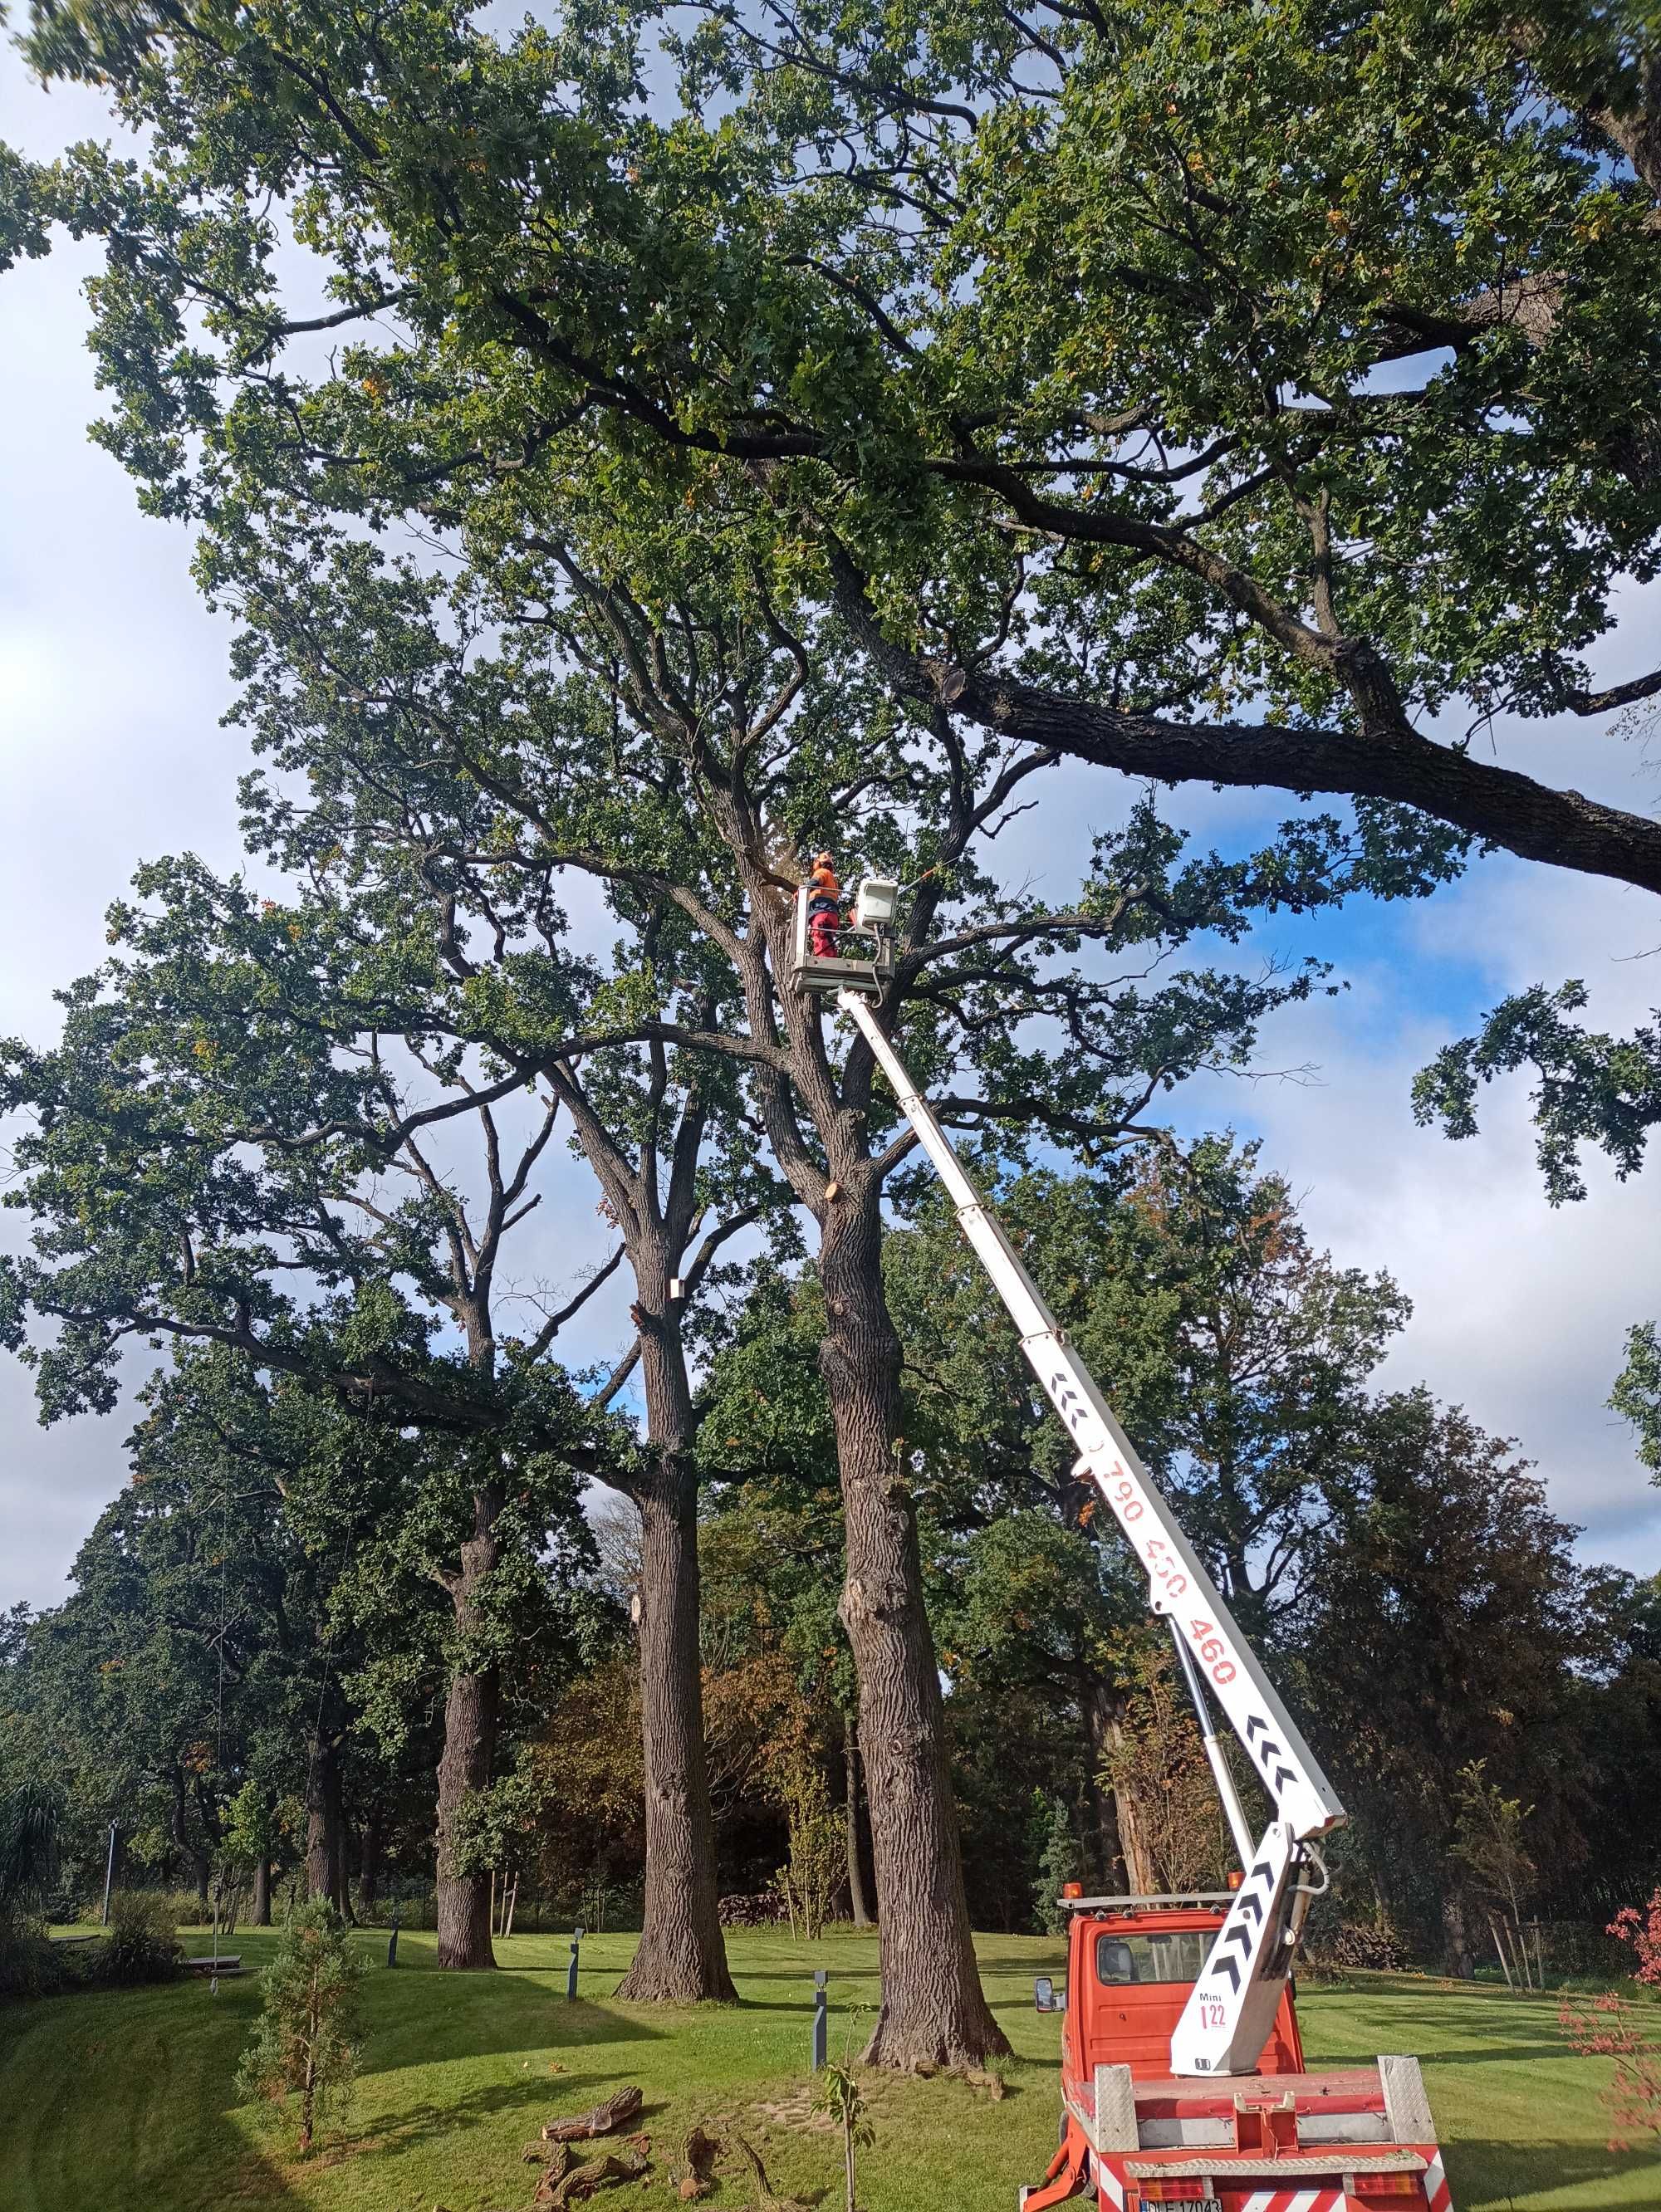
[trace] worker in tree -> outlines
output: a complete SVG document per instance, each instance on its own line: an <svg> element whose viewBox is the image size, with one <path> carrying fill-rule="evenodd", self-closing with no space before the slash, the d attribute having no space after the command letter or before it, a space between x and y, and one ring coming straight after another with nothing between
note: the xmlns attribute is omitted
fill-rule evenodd
<svg viewBox="0 0 1661 2212"><path fill-rule="evenodd" d="M822 852L816 856L808 879L808 950L813 958L836 957L840 922L840 886L830 853Z"/></svg>

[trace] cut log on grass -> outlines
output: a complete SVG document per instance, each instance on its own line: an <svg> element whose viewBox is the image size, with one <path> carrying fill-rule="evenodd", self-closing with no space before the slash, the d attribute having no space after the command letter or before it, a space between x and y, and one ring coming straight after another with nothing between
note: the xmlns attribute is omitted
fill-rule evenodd
<svg viewBox="0 0 1661 2212"><path fill-rule="evenodd" d="M586 2201L600 2190L615 2185L639 2181L649 2171L649 2161L638 2154L613 2153L586 2164L575 2166L556 2182L546 2173L538 2185L533 2202L539 2212L563 2212L563 2208Z"/></svg>
<svg viewBox="0 0 1661 2212"><path fill-rule="evenodd" d="M681 2201L691 2203L711 2193L714 2167L722 2148L720 2141L707 2134L700 2125L695 2124L684 2140L684 2154L685 2171L679 2175L675 2185Z"/></svg>
<svg viewBox="0 0 1661 2212"><path fill-rule="evenodd" d="M735 2134L733 2140L751 2169L755 2180L759 2212L809 2212L809 2209L794 2199L780 2197L775 2193L760 2155L745 2138Z"/></svg>
<svg viewBox="0 0 1661 2212"><path fill-rule="evenodd" d="M993 2102L1001 2100L1007 2095L1007 2086L1002 2077L992 2070L970 2068L964 2069L963 2078L971 2087L984 2092Z"/></svg>
<svg viewBox="0 0 1661 2212"><path fill-rule="evenodd" d="M624 2085L609 2099L581 2115L545 2124L541 2131L544 2141L563 2142L596 2138L618 2132L636 2118L643 2103L643 2093L637 2085Z"/></svg>

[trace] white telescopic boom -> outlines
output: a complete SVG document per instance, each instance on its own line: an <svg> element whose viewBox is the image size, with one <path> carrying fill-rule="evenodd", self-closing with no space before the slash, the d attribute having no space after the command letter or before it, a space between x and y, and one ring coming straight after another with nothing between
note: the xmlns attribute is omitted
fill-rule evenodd
<svg viewBox="0 0 1661 2212"><path fill-rule="evenodd" d="M1222 1709L1259 1775L1276 1811L1173 2039L1172 2067L1183 2073L1249 2072L1262 2051L1282 1981L1288 1887L1299 1847L1345 1823L1343 1808L1176 1520L1168 1502L1139 1459L993 1213L971 1183L927 1102L916 1089L862 995L843 989L837 1003L858 1024L952 1201L960 1224L1013 1320L1024 1354L1079 1449L1075 1474L1092 1480L1149 1577L1151 1608L1169 1619L1207 1692Z"/></svg>

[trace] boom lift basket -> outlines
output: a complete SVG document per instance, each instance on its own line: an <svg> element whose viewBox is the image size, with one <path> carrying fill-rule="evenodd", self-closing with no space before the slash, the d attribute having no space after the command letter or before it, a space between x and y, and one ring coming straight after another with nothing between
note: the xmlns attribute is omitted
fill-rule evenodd
<svg viewBox="0 0 1661 2212"><path fill-rule="evenodd" d="M897 905L898 884L890 878L865 878L857 888L852 923L837 933L844 948L851 939L865 949L864 957L844 951L830 957L814 956L809 949L809 886L803 884L796 890L790 983L808 993L851 991L879 1002L893 969L892 928Z"/></svg>

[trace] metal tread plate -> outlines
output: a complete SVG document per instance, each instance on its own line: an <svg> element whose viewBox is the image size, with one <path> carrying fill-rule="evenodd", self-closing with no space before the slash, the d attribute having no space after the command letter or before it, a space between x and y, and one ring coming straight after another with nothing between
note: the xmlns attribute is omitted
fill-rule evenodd
<svg viewBox="0 0 1661 2212"><path fill-rule="evenodd" d="M1427 2169L1427 2160L1417 2152L1382 2146L1342 2146L1347 2151L1365 2150L1365 2157L1334 2156L1334 2148L1277 2159L1206 2156L1127 2160L1123 2169L1128 2179L1202 2178L1215 2174L1229 2179L1280 2179L1293 2187L1312 2174L1354 2171L1421 2172Z"/></svg>

